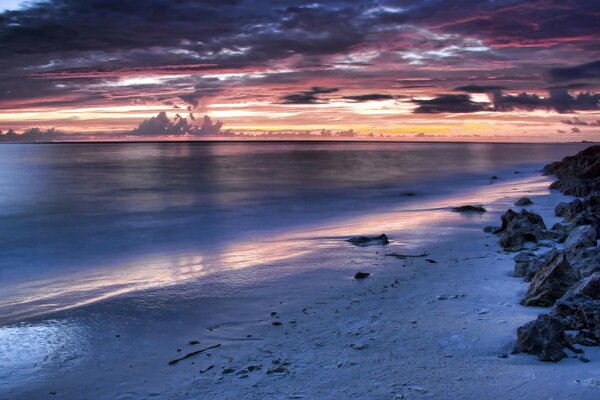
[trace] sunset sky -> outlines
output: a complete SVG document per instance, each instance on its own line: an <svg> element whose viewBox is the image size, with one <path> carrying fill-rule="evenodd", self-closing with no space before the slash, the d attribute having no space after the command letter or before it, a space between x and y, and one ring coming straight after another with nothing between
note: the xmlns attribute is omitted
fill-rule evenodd
<svg viewBox="0 0 600 400"><path fill-rule="evenodd" d="M157 0L135 1L113 0L62 0L34 1L0 0L0 129L37 127L61 129L69 133L130 131L142 121L164 111L172 118L178 113L192 124L189 111L200 121L205 114L224 123L224 129L247 132L331 129L388 135L396 139L418 140L571 141L600 139L600 0L501 0L413 1L391 0L316 1L272 0Z"/></svg>

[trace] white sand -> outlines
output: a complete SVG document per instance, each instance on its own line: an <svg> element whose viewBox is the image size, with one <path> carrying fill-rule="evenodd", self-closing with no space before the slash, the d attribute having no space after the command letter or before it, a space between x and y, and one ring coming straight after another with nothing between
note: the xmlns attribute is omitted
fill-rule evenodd
<svg viewBox="0 0 600 400"><path fill-rule="evenodd" d="M20 326L0 329L0 352L3 356L0 386L0 399L353 399L431 398L436 399L600 399L600 349L584 348L590 364L570 358L557 363L544 363L529 355L510 355L516 328L545 310L523 307L518 303L528 284L511 276L514 255L501 252L495 236L481 231L485 225L499 225L499 215L525 194L536 203L528 208L542 214L550 227L556 220L551 211L562 195L548 193L549 178L537 177L509 181L510 176L456 199L432 200L423 212L395 210L309 231L291 233L233 249L231 264L239 267L211 279L125 296L61 313ZM384 233L391 237L391 245L357 248L343 241L343 236ZM481 202L491 211L482 215L460 215L444 207ZM167 361L217 343L219 347L169 366ZM429 256L402 260L384 255L392 252L417 254L424 250ZM358 270L372 273L368 279L356 282L352 277ZM251 366L260 368L240 376L239 372ZM280 366L282 373L266 373Z"/></svg>

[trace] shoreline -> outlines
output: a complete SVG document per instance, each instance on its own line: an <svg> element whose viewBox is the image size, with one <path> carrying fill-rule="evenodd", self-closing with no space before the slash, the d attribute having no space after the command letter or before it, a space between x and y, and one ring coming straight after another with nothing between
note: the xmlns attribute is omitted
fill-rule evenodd
<svg viewBox="0 0 600 400"><path fill-rule="evenodd" d="M265 243L278 242L280 248L287 247L290 252L301 253L306 247L311 252L317 251L325 242L339 240L351 235L368 234L384 229L399 229L398 223L386 224L386 219L393 220L397 214L418 213L430 210L439 214L463 202L478 202L482 200L477 193L488 189L489 184L499 185L538 179L543 164L535 163L527 166L520 165L483 173L463 173L466 183L457 184L460 189L450 189L450 184L440 182L457 181L457 176L439 177L427 184L443 186L435 194L425 191L423 182L408 185L408 197L403 189L387 188L376 193L378 205L343 216L327 217L319 223L313 221L287 228L266 230L256 240L251 235L226 243L220 243L217 251L202 248L190 249L183 248L170 254L160 250L143 256L131 257L105 270L99 269L108 275L96 277L96 269L72 272L69 276L77 279L64 280L60 277L39 280L6 288L5 297L0 303L0 326L6 326L46 316L59 311L84 306L125 294L133 294L170 285L179 285L197 279L211 279L211 275L218 275L229 270L248 267L250 262L234 254L244 251L254 253L266 253ZM169 272L174 276L165 276L162 270L167 263L188 265ZM505 182L495 182L487 178L494 173L500 175ZM253 264L257 265L274 256L264 255ZM515 167L523 171L514 175ZM440 216L447 218L453 215L444 213ZM160 264L156 271L152 269L155 264ZM27 309L28 303L36 309ZM52 308L47 308L44 304L50 304ZM495 192L494 197L502 195ZM320 236L326 240L317 240Z"/></svg>
<svg viewBox="0 0 600 400"><path fill-rule="evenodd" d="M591 347L588 364L570 358L558 364L542 363L530 355L509 355L517 327L536 317L540 309L517 304L528 285L512 276L514 254L500 251L496 236L482 232L483 226L498 222L500 214L519 197L528 196L534 199L533 209L550 222L559 220L552 214L556 200L565 200L563 195L547 191L548 176L530 187L516 187L508 181L482 188L496 190L506 183L506 194L485 205L489 211L483 215L462 215L445 208L438 211L450 219L431 224L430 211L424 211L425 219L413 221L414 227L430 224L418 234L430 240L424 244L410 237L398 243L390 232L391 245L357 248L336 237L313 255L304 255L295 260L278 259L271 262L288 268L286 274L274 280L259 280L239 291L222 283L221 296L177 297L169 304L148 308L143 299L128 295L53 315L51 321L0 328L0 337L22 341L7 352L14 368L5 372L0 398L42 398L53 392L57 398L232 398L382 398L517 398L522 396L593 399L599 390L585 385L586 380L598 378L600 351ZM428 257L399 259L384 254L395 252L405 253L424 248ZM216 344L221 346L170 366L168 361ZM315 264L319 267L294 274L293 265L302 262ZM356 282L352 277L358 270L372 273L366 280ZM386 217L371 229L394 225ZM352 231L352 225L343 227L347 235L369 233ZM198 287L192 284L177 291L197 292ZM239 270L231 282L244 278L245 270ZM269 275L268 264L255 273ZM26 385L12 388L8 382L20 381ZM56 346L38 354L49 342ZM446 206L460 206L452 198ZM475 202L482 192L470 194ZM38 364L35 357L50 360ZM89 354L101 355L100 359L89 358ZM94 377L88 377L88 370L94 369ZM39 340L40 329L47 335ZM23 360L25 348L31 353Z"/></svg>

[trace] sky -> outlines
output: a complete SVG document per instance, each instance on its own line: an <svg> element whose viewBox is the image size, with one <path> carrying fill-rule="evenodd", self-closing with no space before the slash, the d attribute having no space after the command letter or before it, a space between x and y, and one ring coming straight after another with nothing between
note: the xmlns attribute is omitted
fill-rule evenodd
<svg viewBox="0 0 600 400"><path fill-rule="evenodd" d="M150 131L166 118L179 128L175 134L202 135L227 130L251 134L305 131L350 131L401 140L520 141L565 141L600 140L600 1L574 0L435 0L413 1L396 0L308 1L284 0L156 0L134 1L112 0L58 0L34 1L0 0L0 129L53 128L72 134L93 133L98 137L123 132L154 136L161 133Z"/></svg>

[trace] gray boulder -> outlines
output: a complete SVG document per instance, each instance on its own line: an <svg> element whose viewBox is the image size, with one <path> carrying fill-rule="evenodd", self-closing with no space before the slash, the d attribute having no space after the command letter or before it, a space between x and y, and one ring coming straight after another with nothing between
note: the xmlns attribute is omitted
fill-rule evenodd
<svg viewBox="0 0 600 400"><path fill-rule="evenodd" d="M565 294L569 288L579 281L579 275L575 269L568 263L565 252L552 251L548 261L542 265L531 281L530 287L521 302L522 305L529 306L533 306L548 307L553 305L555 301Z"/></svg>
<svg viewBox="0 0 600 400"><path fill-rule="evenodd" d="M597 242L597 238L596 231L594 227L590 225L584 225L573 228L564 242L565 248L582 247L590 247L595 246Z"/></svg>

